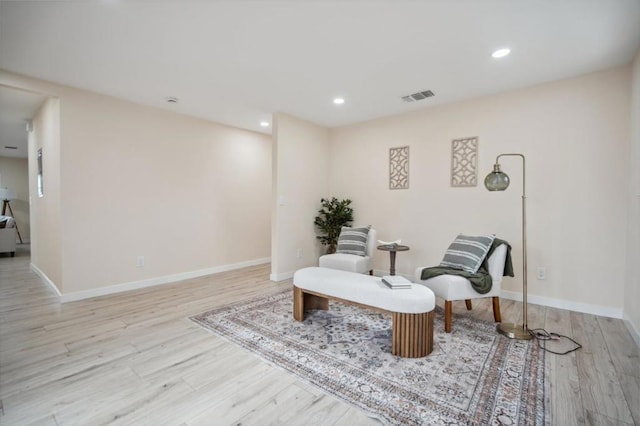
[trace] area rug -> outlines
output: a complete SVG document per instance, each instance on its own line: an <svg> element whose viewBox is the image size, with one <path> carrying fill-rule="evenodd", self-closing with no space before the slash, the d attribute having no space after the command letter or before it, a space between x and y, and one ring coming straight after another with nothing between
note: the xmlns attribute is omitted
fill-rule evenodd
<svg viewBox="0 0 640 426"><path fill-rule="evenodd" d="M292 314L292 290L252 299L199 314L190 319L211 332L223 336L264 359L296 375L301 379L389 424L406 425L539 425L547 423L544 364L544 353L534 341L516 341L497 334L493 323L478 320L466 315L454 315L452 334L443 332L442 311L437 307L434 334L434 351L426 357L414 359L396 357L391 354L391 316L342 303L330 302L329 311L308 311L303 322L294 321Z"/></svg>

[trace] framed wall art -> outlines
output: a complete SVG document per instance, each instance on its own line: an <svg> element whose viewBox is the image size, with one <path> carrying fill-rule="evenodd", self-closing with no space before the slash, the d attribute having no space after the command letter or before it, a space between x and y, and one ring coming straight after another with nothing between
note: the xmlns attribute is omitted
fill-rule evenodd
<svg viewBox="0 0 640 426"><path fill-rule="evenodd" d="M390 148L389 153L389 189L409 189L409 146L400 147Z"/></svg>
<svg viewBox="0 0 640 426"><path fill-rule="evenodd" d="M452 140L451 157L451 187L468 187L477 186L477 166L478 144L478 137L465 138Z"/></svg>

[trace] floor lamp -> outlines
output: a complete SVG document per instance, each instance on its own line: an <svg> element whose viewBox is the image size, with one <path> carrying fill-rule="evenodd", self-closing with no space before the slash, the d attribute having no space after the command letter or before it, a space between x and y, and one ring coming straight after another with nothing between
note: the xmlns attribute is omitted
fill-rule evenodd
<svg viewBox="0 0 640 426"><path fill-rule="evenodd" d="M515 153L499 154L493 167L493 172L487 175L484 182L486 189L490 191L503 191L508 188L510 181L508 175L501 171L499 161L500 157L507 156L516 156L522 158L522 242L523 246L522 250L523 256L523 324L505 323L498 324L496 328L499 333L513 339L524 340L528 340L533 337L528 328L527 319L527 251L526 228L526 202L525 179L525 159L524 155Z"/></svg>
<svg viewBox="0 0 640 426"><path fill-rule="evenodd" d="M15 198L15 194L14 191L6 188L0 188L0 200L1 198L3 203L2 206L1 215L4 216L8 208L12 218L13 217L16 230L20 242L22 245L23 241L21 235L18 228L17 222L15 221L15 217L12 209L10 203L11 199Z"/></svg>

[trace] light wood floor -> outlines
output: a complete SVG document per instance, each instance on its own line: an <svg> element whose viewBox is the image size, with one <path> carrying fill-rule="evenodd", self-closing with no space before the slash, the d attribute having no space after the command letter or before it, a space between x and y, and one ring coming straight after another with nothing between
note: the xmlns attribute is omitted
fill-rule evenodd
<svg viewBox="0 0 640 426"><path fill-rule="evenodd" d="M60 305L53 291L30 270L28 252L22 251L14 258L0 257L0 425L90 425L113 424L156 425L226 425L230 424L343 425L377 424L359 411L327 395L223 339L205 331L186 318L191 315L246 298L292 287L290 282L270 283L268 266L253 267L145 290ZM530 326L570 335L585 346L579 352L566 356L547 355L551 425L599 424L606 425L640 425L640 366L638 351L623 323L617 320L530 305ZM521 303L503 300L503 321L520 321ZM490 303L477 302L472 313L478 317L491 321ZM454 310L464 310L464 303L454 304Z"/></svg>

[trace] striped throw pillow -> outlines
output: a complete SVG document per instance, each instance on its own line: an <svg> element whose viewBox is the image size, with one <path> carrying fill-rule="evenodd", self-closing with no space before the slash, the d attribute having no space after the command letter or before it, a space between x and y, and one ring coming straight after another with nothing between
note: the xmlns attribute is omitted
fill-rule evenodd
<svg viewBox="0 0 640 426"><path fill-rule="evenodd" d="M495 235L487 236L468 236L460 234L448 248L442 261L440 266L461 270L472 273L476 273L480 267L495 238Z"/></svg>
<svg viewBox="0 0 640 426"><path fill-rule="evenodd" d="M366 249L369 231L369 227L363 228L358 228L342 227L338 241L336 253L353 254L353 255L366 256Z"/></svg>

